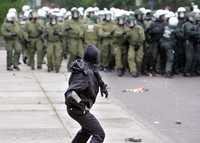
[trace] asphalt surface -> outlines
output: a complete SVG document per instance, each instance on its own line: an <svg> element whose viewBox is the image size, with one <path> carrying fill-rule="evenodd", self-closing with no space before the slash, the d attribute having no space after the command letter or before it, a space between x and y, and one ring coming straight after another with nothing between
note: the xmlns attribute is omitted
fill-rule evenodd
<svg viewBox="0 0 200 143"><path fill-rule="evenodd" d="M168 137L176 143L200 143L200 102L199 104L200 96L200 77L186 78L179 76L172 79L167 79L163 77L147 77L133 78L128 76L122 77L118 77L113 73L102 73L103 77L109 85L111 94L111 98L115 100L120 103L120 105L134 117L144 125L153 131ZM125 89L133 89L139 87L143 87L149 90L149 91L142 93L127 93L121 92ZM181 122L181 124L176 124L177 120Z"/></svg>
<svg viewBox="0 0 200 143"><path fill-rule="evenodd" d="M60 73L57 74L53 72L49 73L47 71L47 67L44 65L42 70L31 71L30 68L23 64L20 65L21 71L14 71L10 72L6 71L6 51L0 51L0 124L0 143L69 143L81 127L66 113L66 107L64 103L64 97L63 95L67 88L70 73L66 69L66 61L63 61ZM109 95L114 98L106 99L98 96L96 103L90 111L98 118L104 129L106 134L105 143L125 143L127 138L142 139L142 143L175 143L168 138L146 127L138 121L135 117L128 113L124 107L115 100L114 93ZM105 75L109 81L113 81L113 76Z"/></svg>
<svg viewBox="0 0 200 143"><path fill-rule="evenodd" d="M121 78L112 73L102 73L102 74L109 85L112 98L116 99L128 112L143 124L155 132L159 133L169 138L176 143L200 143L200 102L199 104L200 96L200 77L186 78L179 76L172 79L168 79L163 77L146 77L134 78L127 76ZM131 93L129 92L125 93L121 90L128 89L133 89L139 87L143 87L149 90L149 91L142 93Z"/></svg>

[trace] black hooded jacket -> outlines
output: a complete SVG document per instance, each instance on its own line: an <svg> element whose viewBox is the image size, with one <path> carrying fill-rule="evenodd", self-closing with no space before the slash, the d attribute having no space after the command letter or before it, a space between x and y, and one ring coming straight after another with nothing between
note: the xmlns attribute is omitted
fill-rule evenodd
<svg viewBox="0 0 200 143"><path fill-rule="evenodd" d="M166 23L159 20L157 20L153 23L152 24L146 31L146 33L150 35L152 41L158 42L161 38L163 34L165 29Z"/></svg>
<svg viewBox="0 0 200 143"><path fill-rule="evenodd" d="M101 78L100 73L99 75L98 68L93 64L91 64L81 59L78 59L72 63L71 70L72 72L69 81L69 85L68 89L65 94L65 98L74 90L81 99L81 103L80 104L74 103L76 102L66 103L67 106L74 107L78 107L83 108L86 106L88 107L86 108L91 108L94 103L95 103L97 95L99 91L99 88L104 85L104 83Z"/></svg>

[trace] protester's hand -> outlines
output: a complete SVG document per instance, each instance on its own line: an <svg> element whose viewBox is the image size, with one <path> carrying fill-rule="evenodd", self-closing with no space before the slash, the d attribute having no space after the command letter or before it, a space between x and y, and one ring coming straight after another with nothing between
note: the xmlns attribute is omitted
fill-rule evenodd
<svg viewBox="0 0 200 143"><path fill-rule="evenodd" d="M102 86L101 84L100 90L102 98L103 97L108 98L108 93L107 86L108 88L107 84L103 84Z"/></svg>

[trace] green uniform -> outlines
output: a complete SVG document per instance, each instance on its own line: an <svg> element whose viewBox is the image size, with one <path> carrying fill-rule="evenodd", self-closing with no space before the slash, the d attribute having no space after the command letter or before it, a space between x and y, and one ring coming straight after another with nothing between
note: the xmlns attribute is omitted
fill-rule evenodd
<svg viewBox="0 0 200 143"><path fill-rule="evenodd" d="M68 54L67 49L67 34L65 30L65 21L61 21L59 22L58 23L58 24L62 31L62 36L60 40L61 40L61 45L63 49L63 55L62 55L66 60L67 58L67 52Z"/></svg>
<svg viewBox="0 0 200 143"><path fill-rule="evenodd" d="M99 35L99 31L102 25L102 22L96 24L96 28L98 33L96 34L98 34L97 37L97 49L98 47L101 51L100 47L101 48L102 43L102 39Z"/></svg>
<svg viewBox="0 0 200 143"><path fill-rule="evenodd" d="M143 71L142 72L147 75L150 70L150 65L148 64L151 57L151 54L150 41L151 38L149 34L145 33L146 41L145 39L144 46L144 50L143 48L144 54L142 68ZM144 20L144 30L146 30L151 26L152 22L151 20Z"/></svg>
<svg viewBox="0 0 200 143"><path fill-rule="evenodd" d="M22 54L24 63L26 64L26 61L28 57L28 51L26 39L25 27L25 23L21 24L23 23L20 23L20 27L22 34L22 39L20 41L22 48Z"/></svg>
<svg viewBox="0 0 200 143"><path fill-rule="evenodd" d="M19 24L15 22L15 23L11 24L13 23L8 22L4 22L2 26L1 31L6 43L7 57L7 70L9 67L10 69L13 64L14 67L18 67L19 59L21 51L21 46L19 40L21 37L22 36L21 33ZM13 35L14 32L17 35Z"/></svg>
<svg viewBox="0 0 200 143"><path fill-rule="evenodd" d="M147 29L151 26L152 22L151 20L144 20L144 29Z"/></svg>
<svg viewBox="0 0 200 143"><path fill-rule="evenodd" d="M109 67L111 62L113 59L114 55L113 42L113 36L112 38L114 30L113 23L109 22L104 22L103 24L102 22L101 28L99 30L98 34L101 39L101 48L100 46L101 54L101 63L104 68L108 68Z"/></svg>
<svg viewBox="0 0 200 143"><path fill-rule="evenodd" d="M65 28L67 31L68 44L68 48L70 56L68 64L68 69L69 67L73 60L74 60L78 57L82 57L84 52L83 44L83 40L84 28L82 23L78 20L73 20L69 21L65 27Z"/></svg>
<svg viewBox="0 0 200 143"><path fill-rule="evenodd" d="M124 68L123 56L125 51L125 40L124 35L126 31L124 26L122 26L116 25L115 28L114 35L113 33L114 39L113 46L115 49L114 48L115 52L115 68L118 70L120 70Z"/></svg>
<svg viewBox="0 0 200 143"><path fill-rule="evenodd" d="M193 66L192 68L194 57L194 51L195 47L194 45L195 39L194 41L196 34L196 30L195 32L196 26L191 22L187 21L187 22L183 24L183 29L185 41L185 65L184 74L185 76L189 76L192 72L193 70L192 71Z"/></svg>
<svg viewBox="0 0 200 143"><path fill-rule="evenodd" d="M129 29L127 33L127 38L129 43L128 58L128 62L131 74L135 75L136 74L140 73L141 71L141 66L143 59L143 45L145 38L144 30L141 26L137 25L134 27Z"/></svg>
<svg viewBox="0 0 200 143"><path fill-rule="evenodd" d="M46 29L48 45L47 52L47 58L48 62L47 67L48 65L48 71L51 71L55 69L56 72L59 72L61 66L63 50L61 42L62 34L62 28L61 26L57 24L53 25L52 24L48 24Z"/></svg>
<svg viewBox="0 0 200 143"><path fill-rule="evenodd" d="M86 47L91 44L97 46L98 33L97 28L95 24L90 24L86 26L84 32L84 47Z"/></svg>
<svg viewBox="0 0 200 143"><path fill-rule="evenodd" d="M41 38L41 34L42 36L43 29L40 23L36 22L36 23L29 21L28 21L26 25L25 30L27 34L27 38L30 43L28 45L28 54L29 64L34 71L35 67L35 61L34 59L36 51L37 53L37 64L38 68L42 66L43 58L43 44Z"/></svg>
<svg viewBox="0 0 200 143"><path fill-rule="evenodd" d="M69 38L68 40L68 32L67 27L68 29L68 24L70 20L68 20L68 19L64 21L63 26L63 41L64 39L63 46L63 55L66 60L68 55L68 48L69 50L68 46L69 48L68 42Z"/></svg>
<svg viewBox="0 0 200 143"><path fill-rule="evenodd" d="M47 52L47 45L48 47L47 42L44 36L45 35L43 35L39 38L41 38L42 44L43 49L41 55L42 53L42 61L43 61L45 56ZM44 33L46 27L46 23L45 19L41 18L36 21L40 24L40 25L43 33Z"/></svg>

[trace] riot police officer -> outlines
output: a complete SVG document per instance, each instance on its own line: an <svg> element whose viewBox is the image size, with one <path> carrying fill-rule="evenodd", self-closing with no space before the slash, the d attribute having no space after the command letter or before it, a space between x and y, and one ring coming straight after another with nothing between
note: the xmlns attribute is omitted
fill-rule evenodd
<svg viewBox="0 0 200 143"><path fill-rule="evenodd" d="M37 20L38 17L37 12L33 11L30 15L29 21L27 22L25 27L25 31L27 35L26 38L29 43L28 46L28 64L31 68L33 71L35 68L35 55L37 52L37 68L40 69L42 68L43 58L43 47L42 40L41 38L44 31L43 27L42 26Z"/></svg>
<svg viewBox="0 0 200 143"><path fill-rule="evenodd" d="M165 26L165 30L162 38L161 39L160 43L161 55L162 58L160 59L162 64L161 67L162 72L165 73L166 77L172 77L173 71L174 57L175 53L176 41L177 43L175 33L176 27L178 24L178 19L176 17L172 17L170 18L169 19L168 24L169 25Z"/></svg>
<svg viewBox="0 0 200 143"><path fill-rule="evenodd" d="M152 23L150 27L146 30L147 34L151 37L150 42L151 40L150 45L151 56L150 56L148 61L150 62L149 64L151 65L150 72L152 72L154 74L158 71L156 67L157 66L158 58L160 54L160 48L159 50L160 44L160 40L164 32L165 22L165 12L163 10L159 10L155 13L156 21L153 23Z"/></svg>
<svg viewBox="0 0 200 143"><path fill-rule="evenodd" d="M195 29L196 33L195 43L194 46L195 44L194 53L194 57L192 65L192 74L195 75L200 75L200 15L196 15L195 17L196 23L196 31Z"/></svg>
<svg viewBox="0 0 200 143"><path fill-rule="evenodd" d="M18 68L19 59L21 51L21 46L19 41L21 37L22 38L21 34L20 27L16 20L17 20L17 16L16 13L12 12L9 12L6 17L6 19L2 26L1 31L3 36L6 43L7 59L7 69L8 71L12 71L13 69L20 70L19 66Z"/></svg>
<svg viewBox="0 0 200 143"><path fill-rule="evenodd" d="M190 12L189 14L188 12L187 18L187 22L183 25L183 29L185 42L185 51L186 61L184 71L184 76L191 76L192 72L192 64L194 56L194 47L195 49L194 45L196 32L195 30L196 30L195 22L194 13Z"/></svg>
<svg viewBox="0 0 200 143"><path fill-rule="evenodd" d="M128 61L130 72L133 77L138 77L141 73L141 69L143 58L144 53L143 52L143 44L145 40L145 37L144 30L141 26L137 25L136 20L134 17L132 17L128 19L129 24L129 28L126 35L129 44L128 57Z"/></svg>
<svg viewBox="0 0 200 143"><path fill-rule="evenodd" d="M126 42L125 37L126 32L125 21L125 17L123 16L121 16L117 18L117 26L116 24L115 29L113 34L114 42L113 40L113 45L115 52L115 67L117 71L118 76L123 76L125 71L125 55L126 49L125 40Z"/></svg>
<svg viewBox="0 0 200 143"><path fill-rule="evenodd" d="M135 10L135 17L138 25L139 25L144 28L144 14L140 9L136 9L138 10Z"/></svg>
<svg viewBox="0 0 200 143"><path fill-rule="evenodd" d="M58 73L60 69L62 60L62 54L63 50L61 42L62 36L62 28L57 22L57 17L54 15L52 15L50 19L50 23L47 25L46 30L47 33L46 33L48 45L47 52L48 68L48 72L55 70L57 74Z"/></svg>
<svg viewBox="0 0 200 143"><path fill-rule="evenodd" d="M102 23L98 33L99 38L101 38L101 61L102 59L101 63L102 69L106 71L110 71L113 67L113 65L112 65L114 57L113 42L112 36L113 36L114 29L112 21L112 15L108 10L105 14L105 18L103 23Z"/></svg>
<svg viewBox="0 0 200 143"><path fill-rule="evenodd" d="M177 42L177 46L175 48L175 55L174 72L177 74L182 73L184 72L185 62L185 47L184 40L185 42L184 35L183 28L182 28L184 23L186 22L186 9L183 7L179 7L177 11L178 15L178 19L179 23L178 23L176 32Z"/></svg>
<svg viewBox="0 0 200 143"><path fill-rule="evenodd" d="M68 44L69 51L68 51L70 56L69 59L68 66L68 70L70 67L70 63L71 65L72 61L83 56L84 51L83 44L83 40L84 28L82 22L80 20L80 14L77 8L72 8L72 20L69 21L65 24L64 31L67 32Z"/></svg>

